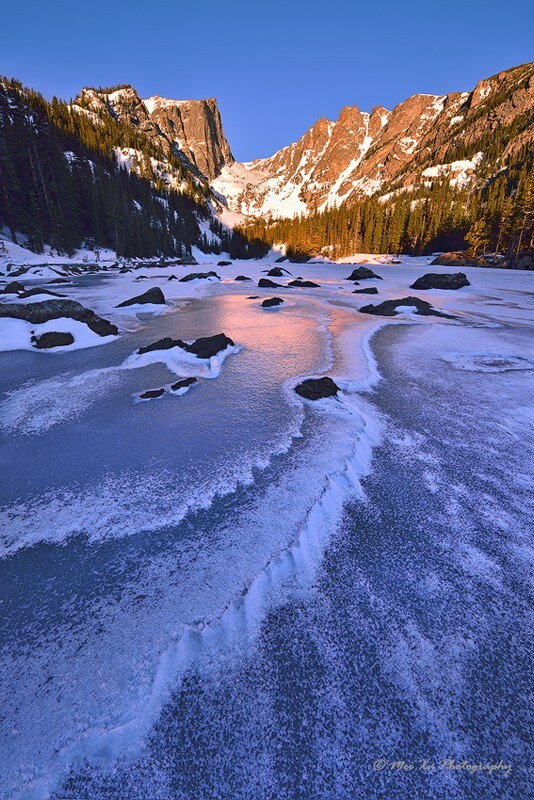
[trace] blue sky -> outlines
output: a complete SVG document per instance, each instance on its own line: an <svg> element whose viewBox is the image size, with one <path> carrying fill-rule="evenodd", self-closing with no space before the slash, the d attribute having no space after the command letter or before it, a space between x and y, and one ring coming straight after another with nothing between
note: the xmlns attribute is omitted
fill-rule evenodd
<svg viewBox="0 0 534 800"><path fill-rule="evenodd" d="M273 0L183 1L97 0L85 4L60 0L22 0L3 5L0 45L0 73L18 78L49 96L70 98L84 85L133 84L143 97L155 94L180 99L217 97L226 133L235 156L241 161L265 156L296 139L320 116L335 119L343 105L358 105L363 111L380 104L390 108L414 92L439 93L469 89L481 78L534 59L534 4L523 0L480 0L351 2L347 0Z"/></svg>

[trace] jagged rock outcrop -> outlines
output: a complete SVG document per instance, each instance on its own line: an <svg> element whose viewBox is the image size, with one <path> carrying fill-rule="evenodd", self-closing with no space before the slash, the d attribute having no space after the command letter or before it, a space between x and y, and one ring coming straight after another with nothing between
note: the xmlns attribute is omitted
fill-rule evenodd
<svg viewBox="0 0 534 800"><path fill-rule="evenodd" d="M192 100L180 101L170 100L156 96L144 100L145 106L148 110L151 120L177 149L186 154L202 175L212 179L216 177L225 165L232 165L234 159L224 133L216 99Z"/></svg>

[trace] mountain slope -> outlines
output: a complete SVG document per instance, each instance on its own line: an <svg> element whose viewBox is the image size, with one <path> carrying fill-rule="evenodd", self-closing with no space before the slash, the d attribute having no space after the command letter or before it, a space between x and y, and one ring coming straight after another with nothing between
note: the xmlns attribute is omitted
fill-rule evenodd
<svg viewBox="0 0 534 800"><path fill-rule="evenodd" d="M165 155L172 153L179 158L185 166L202 179L213 179L225 165L234 163L234 159L224 134L216 99L202 100L171 100L157 96L142 100L133 87L126 85L111 90L84 88L73 104L73 109L89 111L101 117L109 115L121 122L139 130L160 147Z"/></svg>
<svg viewBox="0 0 534 800"><path fill-rule="evenodd" d="M345 106L336 122L320 119L297 141L268 158L242 164L227 164L219 177L212 181L212 187L227 199L229 207L243 215L283 217L325 209L367 195L410 189L444 176L460 185L470 185L489 177L503 167L514 154L534 140L534 62L511 69L479 82L473 91L446 95L413 95L390 111L382 107L373 108L372 113L362 112L355 106Z"/></svg>

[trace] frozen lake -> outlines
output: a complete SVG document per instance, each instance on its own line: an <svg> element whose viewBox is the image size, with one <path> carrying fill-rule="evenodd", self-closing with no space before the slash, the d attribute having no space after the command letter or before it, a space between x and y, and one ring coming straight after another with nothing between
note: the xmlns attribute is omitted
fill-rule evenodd
<svg viewBox="0 0 534 800"><path fill-rule="evenodd" d="M416 292L408 286L428 269L428 258L371 267L382 276L377 297L352 294L349 265L289 265L293 272L322 285L317 289L257 289L266 262L244 262L219 269L222 282L167 283L165 279L183 267L150 270L143 285L117 273L78 279L60 290L120 326L121 336L106 345L58 353L14 350L0 354L0 435L2 463L0 561L2 716L0 722L2 798L216 800L388 798L513 798L526 796L529 668L527 653L532 516L534 358L532 352L534 277L527 273L465 268L472 285L461 290ZM167 336L189 340L222 332L234 339L236 349L196 372L200 379L187 393L139 403L138 394L192 373L189 363L135 357L137 348ZM457 319L402 315L391 320L360 314L359 306L414 293ZM300 378L329 373L342 389L338 397L310 404L292 391ZM170 302L163 314L113 308L118 301L159 285ZM287 302L275 309L261 309L261 300L279 293ZM490 775L454 764L503 764ZM243 272L255 282L236 284L232 278ZM414 769L390 767L402 759Z"/></svg>

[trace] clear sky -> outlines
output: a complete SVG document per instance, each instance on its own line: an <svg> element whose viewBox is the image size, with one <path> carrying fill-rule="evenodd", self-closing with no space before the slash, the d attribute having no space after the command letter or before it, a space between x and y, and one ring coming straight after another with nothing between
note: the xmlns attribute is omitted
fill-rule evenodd
<svg viewBox="0 0 534 800"><path fill-rule="evenodd" d="M325 0L187 0L127 0L92 0L88 2L57 0L13 0L3 5L0 20L0 72L39 90L48 98L54 94L67 100L83 86L131 83L142 96L159 95L177 99L193 99L213 96L218 99L226 135L238 161L266 156L297 139L321 115L335 120L344 104L357 105L363 111L380 104L390 108L414 92L437 93L471 89L480 78L534 59L534 3L527 0Z"/></svg>

